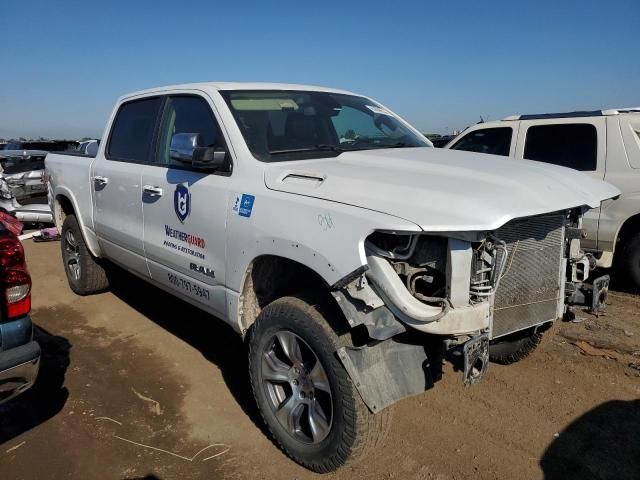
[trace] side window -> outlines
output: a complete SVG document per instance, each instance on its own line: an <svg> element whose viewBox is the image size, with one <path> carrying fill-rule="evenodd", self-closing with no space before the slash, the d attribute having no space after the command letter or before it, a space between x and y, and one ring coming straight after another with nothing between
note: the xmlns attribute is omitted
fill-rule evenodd
<svg viewBox="0 0 640 480"><path fill-rule="evenodd" d="M595 126L590 124L558 124L556 125L541 125L529 127L527 131L524 152L524 158L571 168L583 171L595 171L597 167L597 132Z"/></svg>
<svg viewBox="0 0 640 480"><path fill-rule="evenodd" d="M512 127L501 127L497 128L489 128L476 130L469 133L463 137L451 147L451 149L498 155L508 156L509 154L513 131Z"/></svg>
<svg viewBox="0 0 640 480"><path fill-rule="evenodd" d="M191 134L197 136L197 147L224 147L225 143L217 122L208 104L203 98L195 96L172 96L167 99L162 121L159 138L157 163L163 165L188 166L188 164L170 157L171 138L177 134Z"/></svg>
<svg viewBox="0 0 640 480"><path fill-rule="evenodd" d="M125 103L121 106L114 121L107 151L107 157L116 160L139 162L149 162L149 155L155 128L162 100L159 96Z"/></svg>

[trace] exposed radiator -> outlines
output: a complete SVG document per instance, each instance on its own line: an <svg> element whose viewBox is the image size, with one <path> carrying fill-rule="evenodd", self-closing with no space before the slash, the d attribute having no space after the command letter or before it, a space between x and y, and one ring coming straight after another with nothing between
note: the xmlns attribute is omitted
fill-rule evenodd
<svg viewBox="0 0 640 480"><path fill-rule="evenodd" d="M495 236L507 243L508 257L504 273L495 297L492 338L498 337L555 319L557 315L558 302L563 301L561 297L561 279L564 274L561 270L564 250L564 234L565 218L561 213L513 220L494 232Z"/></svg>

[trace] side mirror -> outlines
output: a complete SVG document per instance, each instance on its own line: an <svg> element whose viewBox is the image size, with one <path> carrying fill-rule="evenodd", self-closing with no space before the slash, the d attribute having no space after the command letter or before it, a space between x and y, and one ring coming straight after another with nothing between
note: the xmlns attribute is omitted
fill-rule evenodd
<svg viewBox="0 0 640 480"><path fill-rule="evenodd" d="M218 169L224 165L227 152L223 149L216 147L203 147L201 134L195 133L179 133L172 136L170 148L170 158L181 162L190 164L195 168L211 170Z"/></svg>
<svg viewBox="0 0 640 480"><path fill-rule="evenodd" d="M221 168L225 163L227 153L224 149L213 147L198 147L194 149L192 160L192 166L195 168L211 170L215 170Z"/></svg>
<svg viewBox="0 0 640 480"><path fill-rule="evenodd" d="M89 143L86 149L86 154L93 157L97 156L98 148L99 146L98 142L94 141Z"/></svg>
<svg viewBox="0 0 640 480"><path fill-rule="evenodd" d="M171 159L187 163L191 163L195 149L200 147L202 143L201 135L197 133L179 133L172 136L169 155Z"/></svg>

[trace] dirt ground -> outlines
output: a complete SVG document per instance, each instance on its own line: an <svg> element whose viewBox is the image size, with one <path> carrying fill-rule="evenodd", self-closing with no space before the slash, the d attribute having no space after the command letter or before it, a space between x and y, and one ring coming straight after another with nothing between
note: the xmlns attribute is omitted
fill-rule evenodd
<svg viewBox="0 0 640 480"><path fill-rule="evenodd" d="M27 240L25 246L33 279L33 318L44 354L39 379L33 390L0 407L0 479L208 479L231 478L303 479L320 477L301 468L284 456L265 435L249 390L245 355L240 338L226 325L140 281L124 274L110 293L80 298L69 291L59 258L59 243L37 244ZM640 297L613 291L606 316L579 315L576 323L557 323L534 354L523 362L507 367L492 364L483 381L475 387L464 388L459 374L447 368L436 388L393 406L394 422L386 445L371 458L323 478L376 479L640 479Z"/></svg>

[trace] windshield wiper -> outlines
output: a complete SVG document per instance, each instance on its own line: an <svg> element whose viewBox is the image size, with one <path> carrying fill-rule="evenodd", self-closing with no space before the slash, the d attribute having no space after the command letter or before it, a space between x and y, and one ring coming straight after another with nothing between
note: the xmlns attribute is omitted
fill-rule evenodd
<svg viewBox="0 0 640 480"><path fill-rule="evenodd" d="M394 144L382 145L371 145L348 148L344 148L340 146L327 144L317 144L312 147L294 148L290 149L272 150L268 152L271 155L280 155L296 153L315 152L333 152L340 154L345 152L363 150L376 149L397 148L414 147L416 146L405 142L398 142Z"/></svg>
<svg viewBox="0 0 640 480"><path fill-rule="evenodd" d="M385 149L388 148L400 148L415 147L415 145L412 145L405 142L398 142L394 144L376 146L375 148Z"/></svg>
<svg viewBox="0 0 640 480"><path fill-rule="evenodd" d="M338 146L325 144L317 144L312 147L294 148L290 149L272 150L268 152L271 155L277 155L295 153L311 152L320 151L329 151L338 153L342 153L346 150Z"/></svg>

